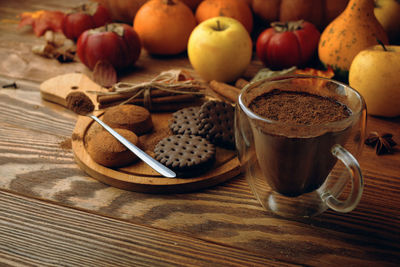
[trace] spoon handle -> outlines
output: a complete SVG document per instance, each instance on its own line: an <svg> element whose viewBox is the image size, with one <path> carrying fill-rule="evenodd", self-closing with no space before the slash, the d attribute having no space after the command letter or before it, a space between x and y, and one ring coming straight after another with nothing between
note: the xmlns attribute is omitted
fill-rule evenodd
<svg viewBox="0 0 400 267"><path fill-rule="evenodd" d="M176 173L174 172L151 157L146 153L142 150L130 142L102 121L97 117L93 115L89 115L89 117L90 117L97 122L105 129L137 156L151 167L156 171L165 177L172 178L176 177Z"/></svg>

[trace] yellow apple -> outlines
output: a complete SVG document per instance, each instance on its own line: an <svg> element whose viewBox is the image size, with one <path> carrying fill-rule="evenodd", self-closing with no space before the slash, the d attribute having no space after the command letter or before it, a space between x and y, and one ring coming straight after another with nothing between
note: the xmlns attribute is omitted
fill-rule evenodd
<svg viewBox="0 0 400 267"><path fill-rule="evenodd" d="M349 85L358 91L364 97L367 107L368 114L387 117L394 117L400 115L400 46L385 46L377 45L364 50L363 50L356 55L351 64L349 72Z"/></svg>
<svg viewBox="0 0 400 267"><path fill-rule="evenodd" d="M400 43L400 0L375 0L375 6L374 13L378 20L381 24L387 33L391 43Z"/></svg>
<svg viewBox="0 0 400 267"><path fill-rule="evenodd" d="M243 74L251 60L252 54L252 42L248 32L240 22L235 19L227 17L215 17L204 21L198 25L192 32L188 41L188 55L190 63L196 72L206 81L215 80L222 82L232 82Z"/></svg>

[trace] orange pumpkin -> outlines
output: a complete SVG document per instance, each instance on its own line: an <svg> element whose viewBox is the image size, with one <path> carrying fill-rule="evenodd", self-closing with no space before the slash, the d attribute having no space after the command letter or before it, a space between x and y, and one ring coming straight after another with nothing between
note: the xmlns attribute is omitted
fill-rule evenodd
<svg viewBox="0 0 400 267"><path fill-rule="evenodd" d="M151 54L166 55L173 55L178 54L186 50L189 37L196 24L196 20L192 11L187 5L178 0L150 0L143 5L137 12L133 22L133 27L138 34L142 42L143 47Z"/></svg>
<svg viewBox="0 0 400 267"><path fill-rule="evenodd" d="M130 24L133 20L138 10L144 3L149 0L91 0L99 3L104 6L110 11L112 19L116 21L124 22ZM202 0L180 0L193 10L195 10ZM252 0L245 0L250 1Z"/></svg>
<svg viewBox="0 0 400 267"><path fill-rule="evenodd" d="M114 21L122 22L130 24L132 23L134 16L135 18L136 13L139 9L147 0L93 0L91 1L97 2L106 7L110 13L111 17Z"/></svg>
<svg viewBox="0 0 400 267"><path fill-rule="evenodd" d="M322 29L328 24L344 10L349 0L252 0L252 8L255 15L263 20L267 22L280 21L294 21L302 19L311 22L320 29Z"/></svg>
<svg viewBox="0 0 400 267"><path fill-rule="evenodd" d="M195 10L202 0L180 0L184 3L190 8L193 10Z"/></svg>
<svg viewBox="0 0 400 267"><path fill-rule="evenodd" d="M197 22L200 23L203 21L213 17L222 16L230 17L240 21L250 34L253 28L253 17L252 12L250 7L245 0L205 0L201 2L197 8L195 15Z"/></svg>

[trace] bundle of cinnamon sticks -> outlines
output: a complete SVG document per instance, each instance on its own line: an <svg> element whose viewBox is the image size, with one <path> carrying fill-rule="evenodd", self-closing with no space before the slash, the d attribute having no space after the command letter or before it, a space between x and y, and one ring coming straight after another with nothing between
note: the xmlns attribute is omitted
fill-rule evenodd
<svg viewBox="0 0 400 267"><path fill-rule="evenodd" d="M177 69L173 69L162 72L150 81L137 84L123 82L115 83L109 92L97 93L97 100L100 109L121 104L130 104L141 105L152 111L173 111L189 105L194 105L201 100L201 99L205 94L206 87L204 83L194 80L188 71Z"/></svg>
<svg viewBox="0 0 400 267"><path fill-rule="evenodd" d="M125 93L109 95L98 95L97 100L99 104L100 109L120 104L132 104L139 105L143 106L147 108L151 111L172 111L184 107L188 105L193 105L200 100L199 95L193 94L178 94L160 90L156 89L150 91L149 96L140 95L140 96L132 98L133 94Z"/></svg>

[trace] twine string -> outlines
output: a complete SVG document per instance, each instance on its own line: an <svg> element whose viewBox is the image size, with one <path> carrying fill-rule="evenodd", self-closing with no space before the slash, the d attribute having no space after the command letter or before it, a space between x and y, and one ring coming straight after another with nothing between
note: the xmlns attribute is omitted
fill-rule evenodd
<svg viewBox="0 0 400 267"><path fill-rule="evenodd" d="M94 93L98 95L109 95L128 94L133 95L120 104L125 104L138 97L143 95L143 102L144 106L150 108L151 106L151 91L156 89L173 94L188 94L198 96L205 96L205 91L206 85L198 81L192 79L188 73L182 70L176 70L171 70L162 72L157 76L148 82L144 82L137 84L126 82L119 82L113 85L112 90L107 92L89 91L86 92Z"/></svg>

